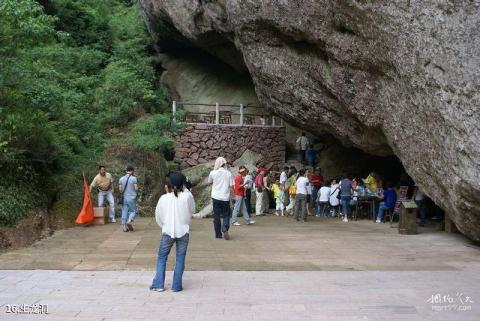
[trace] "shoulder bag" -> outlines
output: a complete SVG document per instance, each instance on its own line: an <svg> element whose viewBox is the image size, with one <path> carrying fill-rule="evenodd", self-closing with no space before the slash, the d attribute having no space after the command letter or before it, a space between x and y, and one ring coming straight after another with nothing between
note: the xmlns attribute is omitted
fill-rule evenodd
<svg viewBox="0 0 480 321"><path fill-rule="evenodd" d="M131 175L129 175L126 182L124 188L123 186L122 191L120 195L118 203L120 204L118 205L123 205L124 201L124 194L126 189L128 185L129 177L130 179Z"/></svg>

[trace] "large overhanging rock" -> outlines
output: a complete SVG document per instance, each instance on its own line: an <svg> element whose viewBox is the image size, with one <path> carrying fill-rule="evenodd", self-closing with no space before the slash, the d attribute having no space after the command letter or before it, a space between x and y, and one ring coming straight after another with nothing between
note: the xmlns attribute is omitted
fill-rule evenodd
<svg viewBox="0 0 480 321"><path fill-rule="evenodd" d="M346 145L354 146L376 155L396 154L417 183L434 201L445 209L461 231L473 239L480 240L480 9L479 1L430 1L280 0L248 1L140 0L150 29L154 30L159 21L175 32L172 38L189 45L200 47L241 70L244 63L252 78L260 101L290 122L313 133L334 135ZM164 32L162 37L157 36L159 47L169 42ZM238 60L235 52L243 54L243 62Z"/></svg>
<svg viewBox="0 0 480 321"><path fill-rule="evenodd" d="M213 207L211 197L211 184L208 183L208 177L214 166L214 161L194 166L183 170L184 175L188 177L193 186L193 192L196 203L196 209L198 212L193 216L196 217L203 218L213 213ZM238 172L240 166L242 165L249 169L252 174L256 171L256 163L262 159L262 155L253 152L247 149L241 156L241 157L233 162L233 166L227 167L234 177Z"/></svg>

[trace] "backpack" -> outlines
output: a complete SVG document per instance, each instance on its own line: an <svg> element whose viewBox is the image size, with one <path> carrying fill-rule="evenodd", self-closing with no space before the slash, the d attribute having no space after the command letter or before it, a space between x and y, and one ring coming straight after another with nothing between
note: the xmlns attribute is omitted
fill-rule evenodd
<svg viewBox="0 0 480 321"><path fill-rule="evenodd" d="M331 191L329 198L336 193L337 189L338 190L338 194L336 196L337 199L340 199L340 192L339 187L336 187L332 193Z"/></svg>
<svg viewBox="0 0 480 321"><path fill-rule="evenodd" d="M263 190L263 184L264 174L265 173L261 172L255 177L254 184L255 182L255 186L258 192L261 193Z"/></svg>
<svg viewBox="0 0 480 321"><path fill-rule="evenodd" d="M254 182L256 187L262 187L263 185L263 183L264 175L262 171L261 173L257 174L256 178L255 176L255 180Z"/></svg>
<svg viewBox="0 0 480 321"><path fill-rule="evenodd" d="M296 186L294 185L292 185L290 186L288 191L290 195L296 195Z"/></svg>
<svg viewBox="0 0 480 321"><path fill-rule="evenodd" d="M293 176L292 179L291 184L288 191L290 195L296 195L296 181L297 175Z"/></svg>

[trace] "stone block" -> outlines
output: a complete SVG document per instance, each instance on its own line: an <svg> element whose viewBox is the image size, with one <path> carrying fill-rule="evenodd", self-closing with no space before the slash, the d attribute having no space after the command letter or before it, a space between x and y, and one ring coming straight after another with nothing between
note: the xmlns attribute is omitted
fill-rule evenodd
<svg viewBox="0 0 480 321"><path fill-rule="evenodd" d="M94 216L95 218L99 217L103 217L107 218L108 216L109 207L94 207Z"/></svg>
<svg viewBox="0 0 480 321"><path fill-rule="evenodd" d="M181 158L182 159L187 157L188 155L188 153L180 151L176 151L175 153L175 157L177 158Z"/></svg>

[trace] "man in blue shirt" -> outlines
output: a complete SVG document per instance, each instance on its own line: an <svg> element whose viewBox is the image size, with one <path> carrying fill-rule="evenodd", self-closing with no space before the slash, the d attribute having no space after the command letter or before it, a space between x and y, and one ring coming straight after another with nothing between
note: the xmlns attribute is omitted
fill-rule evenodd
<svg viewBox="0 0 480 321"><path fill-rule="evenodd" d="M119 187L121 195L123 195L122 214L122 227L124 232L133 231L133 226L132 224L136 216L136 199L138 187L137 178L133 176L134 170L133 166L129 165L126 170L126 175L120 178L119 183Z"/></svg>
<svg viewBox="0 0 480 321"><path fill-rule="evenodd" d="M380 223L384 217L384 213L385 209L389 209L393 211L396 203L397 196L395 190L390 186L392 185L388 184L386 189L384 189L383 198L382 196L383 201L379 204L378 214L377 216L376 223Z"/></svg>

